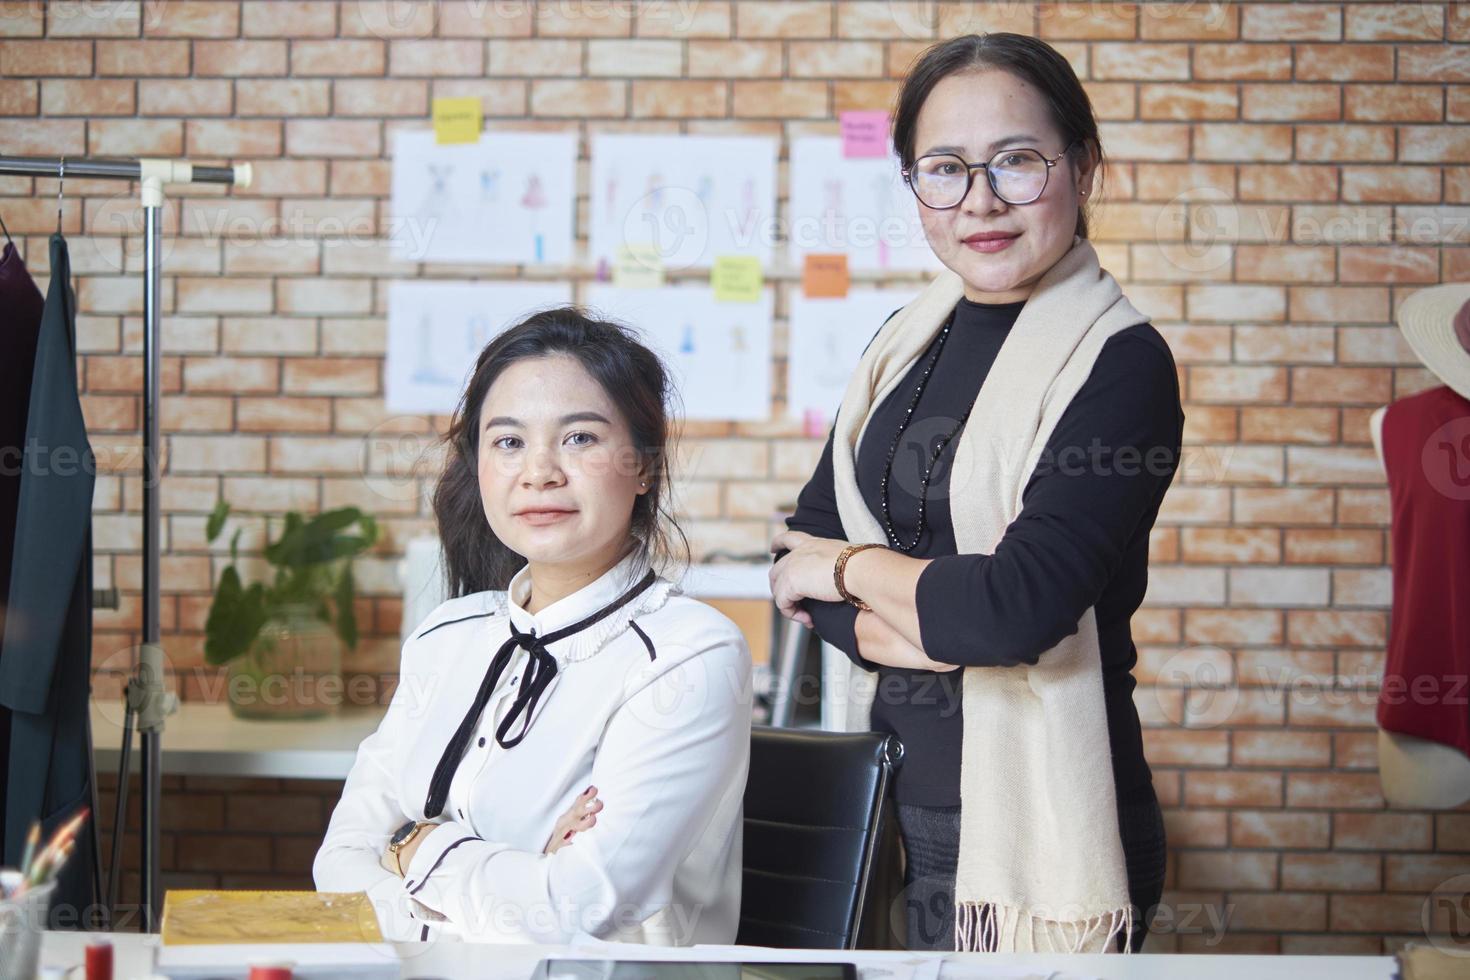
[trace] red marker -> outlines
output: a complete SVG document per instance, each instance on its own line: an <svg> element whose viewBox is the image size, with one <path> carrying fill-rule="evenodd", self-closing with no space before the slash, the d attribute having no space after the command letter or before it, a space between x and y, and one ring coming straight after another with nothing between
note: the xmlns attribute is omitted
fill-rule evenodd
<svg viewBox="0 0 1470 980"><path fill-rule="evenodd" d="M292 980L292 971L289 966L277 965L254 965L250 967L249 980Z"/></svg>

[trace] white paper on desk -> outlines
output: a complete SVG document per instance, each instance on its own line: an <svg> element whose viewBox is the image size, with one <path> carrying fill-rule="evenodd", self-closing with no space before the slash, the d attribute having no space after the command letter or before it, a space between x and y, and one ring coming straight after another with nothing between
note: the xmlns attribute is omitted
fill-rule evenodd
<svg viewBox="0 0 1470 980"><path fill-rule="evenodd" d="M685 418L692 420L766 421L771 415L771 367L773 292L764 288L759 302L717 302L710 287L617 288L607 284L594 284L587 289L586 304L597 312L633 327L660 356L673 374Z"/></svg>
<svg viewBox="0 0 1470 980"><path fill-rule="evenodd" d="M213 980L217 978L247 978L252 964L291 963L293 980L397 980L401 974L400 959L393 945L386 943L297 943L293 944L237 944L160 946L155 972L175 980Z"/></svg>
<svg viewBox="0 0 1470 980"><path fill-rule="evenodd" d="M477 143L438 145L431 130L395 133L393 144L391 243L394 258L406 261L438 261L463 263L566 264L573 260L577 133L486 131Z"/></svg>
<svg viewBox="0 0 1470 980"><path fill-rule="evenodd" d="M806 254L846 253L850 270L938 270L941 266L925 236L919 216L917 200L902 179L897 155L869 158L844 158L840 137L801 137L791 141L789 169L790 179L788 252L792 267L801 269Z"/></svg>
<svg viewBox="0 0 1470 980"><path fill-rule="evenodd" d="M564 305L571 300L570 284L563 282L460 282L425 280L412 282L396 281L389 284L388 340L385 366L387 410L414 413L452 413L480 352L488 341L535 310Z"/></svg>

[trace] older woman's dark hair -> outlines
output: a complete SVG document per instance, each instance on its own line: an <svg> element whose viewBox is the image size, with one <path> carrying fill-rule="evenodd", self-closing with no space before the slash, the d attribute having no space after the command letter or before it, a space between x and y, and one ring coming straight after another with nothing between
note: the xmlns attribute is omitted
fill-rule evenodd
<svg viewBox="0 0 1470 980"><path fill-rule="evenodd" d="M560 355L572 356L603 389L627 422L638 459L614 461L614 465L641 465L650 488L634 500L630 529L638 541L639 562L644 568L688 561L688 544L669 507L669 404L676 395L662 361L621 324L595 319L573 307L540 311L495 337L481 352L443 440L449 452L432 498L439 529L450 598L490 589L504 589L526 561L495 536L484 513L477 471L480 411L489 388L508 366L523 359Z"/></svg>
<svg viewBox="0 0 1470 980"><path fill-rule="evenodd" d="M938 82L951 75L994 69L1007 71L1036 87L1047 101L1053 123L1074 163L1087 160L1089 151L1095 150L1100 174L1104 162L1096 119L1089 97L1068 61L1052 46L1037 38L1005 31L979 35L965 35L930 46L915 61L901 87L894 116L892 138L903 167L910 168L916 159L915 141L918 117L926 99ZM1088 237L1087 214L1079 207L1075 233L1084 239Z"/></svg>

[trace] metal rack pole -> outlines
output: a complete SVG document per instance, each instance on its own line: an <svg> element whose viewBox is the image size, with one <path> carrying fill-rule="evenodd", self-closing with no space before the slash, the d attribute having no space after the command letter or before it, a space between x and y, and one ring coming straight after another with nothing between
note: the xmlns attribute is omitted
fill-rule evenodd
<svg viewBox="0 0 1470 980"><path fill-rule="evenodd" d="M158 453L159 444L161 281L161 223L164 185L179 183L217 183L248 187L252 177L250 165L204 166L176 160L31 158L0 156L0 175L84 179L117 179L139 182L145 221L143 335L144 341L143 450L142 641L134 675L127 688L128 717L137 712L141 747L141 853L143 924L145 931L156 932L161 908L159 857L159 813L161 798L161 737L166 715L172 711L172 696L163 691L163 656L160 644L160 523ZM127 773L123 773L118 790L120 798L126 795ZM113 830L115 838L125 833L121 821ZM109 869L110 878L120 873L116 867Z"/></svg>

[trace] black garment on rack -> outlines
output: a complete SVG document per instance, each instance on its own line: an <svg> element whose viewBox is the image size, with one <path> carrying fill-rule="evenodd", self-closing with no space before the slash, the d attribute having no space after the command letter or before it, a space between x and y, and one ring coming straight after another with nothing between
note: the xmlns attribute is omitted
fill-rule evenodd
<svg viewBox="0 0 1470 980"><path fill-rule="evenodd" d="M0 648L0 704L11 710L11 723L2 862L13 865L20 859L31 821L39 817L46 835L92 799L93 774L89 708L91 664L92 580L91 514L96 463L86 432L76 377L75 305L66 241L59 233L50 238L51 278L42 315L31 382L6 616ZM97 903L95 836L89 831L77 834L75 851L61 873L50 901L52 927L77 928Z"/></svg>
<svg viewBox="0 0 1470 980"><path fill-rule="evenodd" d="M37 342L44 304L44 299L12 242L8 241L0 251L0 637L3 633L15 539L16 515L20 490L22 456ZM9 755L10 711L0 703L0 816L6 812L6 787Z"/></svg>

